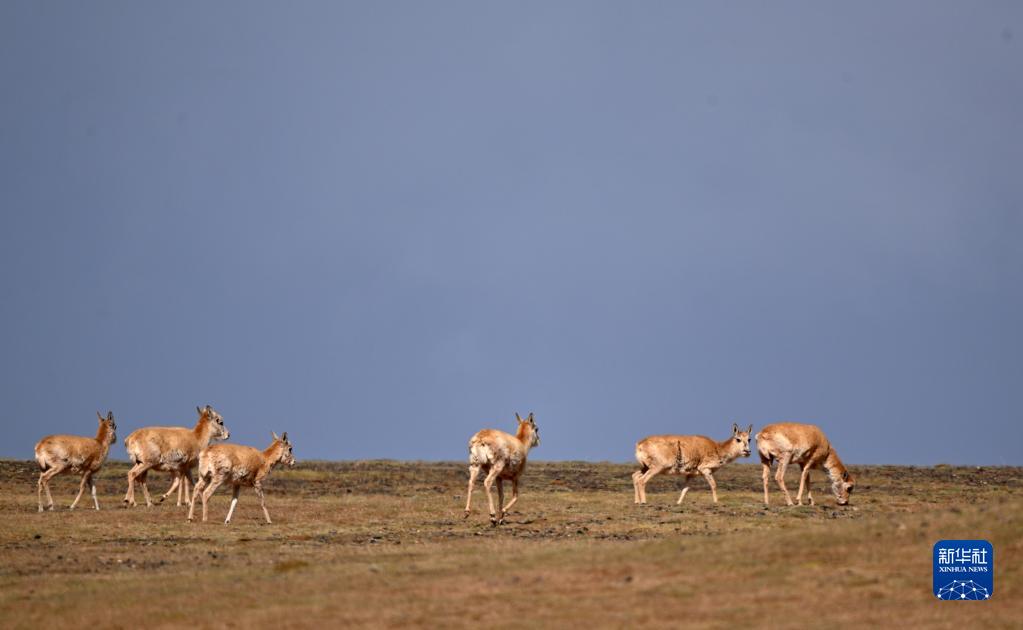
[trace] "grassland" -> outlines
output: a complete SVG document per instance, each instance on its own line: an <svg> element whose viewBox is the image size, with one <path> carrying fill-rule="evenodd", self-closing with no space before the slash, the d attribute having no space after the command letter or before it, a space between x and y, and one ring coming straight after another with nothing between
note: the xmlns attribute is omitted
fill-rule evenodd
<svg viewBox="0 0 1023 630"><path fill-rule="evenodd" d="M522 496L505 527L490 527L484 494L478 488L472 517L462 520L466 474L464 464L383 462L307 463L274 474L265 488L274 525L264 525L256 496L244 491L232 525L222 525L230 494L224 489L212 500L210 523L187 524L184 507L121 508L126 466L109 463L98 479L102 512L93 511L86 496L74 513L66 509L78 485L66 476L52 485L60 511L37 514L33 463L0 461L0 624L3 628L68 627L248 627L260 624L282 627L339 626L549 627L732 626L806 627L826 623L839 626L1019 627L1023 616L1020 566L1023 559L1023 468L853 467L860 483L849 508L837 508L820 474L815 483L816 508L761 504L759 465L733 464L718 473L720 504L713 505L705 484L696 481L683 507L674 506L678 478L659 478L649 485L650 507L633 506L629 465L534 461L525 474ZM990 601L949 604L931 596L931 547L941 538L988 538L996 553L995 595ZM150 486L165 489L167 479L158 477Z"/></svg>

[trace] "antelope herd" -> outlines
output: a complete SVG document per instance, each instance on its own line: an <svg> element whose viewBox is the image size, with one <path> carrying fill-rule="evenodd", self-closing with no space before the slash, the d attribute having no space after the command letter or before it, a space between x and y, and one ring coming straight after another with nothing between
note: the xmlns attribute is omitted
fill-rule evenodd
<svg viewBox="0 0 1023 630"><path fill-rule="evenodd" d="M209 405L195 408L199 416L194 427L147 427L129 433L124 443L132 465L127 476L126 508L135 506L135 483L141 485L147 508L153 505L146 481L150 470L170 472L173 484L160 498L161 502L177 490L178 503L188 506L188 522L193 520L196 501L202 499L202 521L207 521L207 501L221 484L229 483L234 491L224 524L230 524L242 486L252 487L258 496L267 524L272 523L261 484L277 464L294 466L293 448L287 434L272 433L272 443L265 449L216 442L231 437L221 415ZM772 464L778 464L774 478L789 505L803 505L804 490L810 506L815 504L810 488L810 470L821 467L829 476L838 505L847 505L856 483L819 426L787 422L766 425L755 437L761 462L765 506L769 503L769 481ZM721 442L701 435L659 435L646 437L636 444L635 456L641 468L632 474L635 505L646 505L646 483L661 473L684 475L684 484L676 504L681 504L689 490L689 480L698 474L706 478L714 504L718 502L714 472L732 461L751 455L752 424L743 430L733 422L731 436ZM532 412L524 419L516 413L517 426L515 435L494 429L480 430L469 441L469 479L464 517L470 516L473 488L481 472L492 525L503 524L508 511L518 501L519 481L531 449L540 445L539 431ZM104 417L97 412L99 424L95 438L67 435L50 435L35 445L35 457L40 469L38 484L38 511L44 512L43 495L45 490L49 510L55 509L48 481L64 472L81 475L80 489L69 509L75 509L88 484L96 510L100 509L93 478L102 466L117 435L113 412ZM783 478L790 463L801 467L800 484L794 503ZM505 505L503 481L512 482L512 498ZM497 482L498 500L495 508L491 487ZM198 467L198 480L193 479L193 469Z"/></svg>

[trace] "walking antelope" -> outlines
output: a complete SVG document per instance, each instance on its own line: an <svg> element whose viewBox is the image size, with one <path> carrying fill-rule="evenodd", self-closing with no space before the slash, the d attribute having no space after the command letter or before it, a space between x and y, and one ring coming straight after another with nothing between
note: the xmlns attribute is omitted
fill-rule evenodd
<svg viewBox="0 0 1023 630"><path fill-rule="evenodd" d="M82 475L79 491L69 509L75 509L88 483L91 488L91 493L96 511L100 509L93 477L103 464L108 454L110 445L116 440L116 424L111 411L105 418L97 411L99 422L96 438L67 435L53 435L45 437L35 445L35 458L41 470L38 482L38 512L44 512L42 496L45 489L49 509L54 510L54 504L48 481L63 471Z"/></svg>
<svg viewBox="0 0 1023 630"><path fill-rule="evenodd" d="M540 445L539 433L532 412L524 420L516 413L518 424L517 432L514 436L502 431L491 429L485 429L476 433L469 441L469 476L465 517L469 516L470 512L473 487L481 469L487 473L483 483L488 499L491 523L495 525L499 523L503 524L505 515L518 499L519 477L525 468L527 456L531 448ZM503 482L506 478L512 482L512 499L504 506ZM498 505L500 512L496 514L491 489L496 478L498 489Z"/></svg>
<svg viewBox="0 0 1023 630"><path fill-rule="evenodd" d="M229 524L236 506L241 486L252 486L259 497L267 524L272 523L265 501L261 483L278 463L294 466L293 448L286 433L279 437L272 432L273 442L268 448L262 451L252 447L230 444L219 444L211 446L202 452L199 458L199 478L194 489L187 520L192 521L196 502L201 492L202 506L202 521L207 522L207 501L219 486L226 481L233 485L233 495L225 524Z"/></svg>
<svg viewBox="0 0 1023 630"><path fill-rule="evenodd" d="M809 424L787 422L767 425L756 436L758 449L763 469L762 473L765 505L769 504L768 489L771 465L776 459L779 465L774 478L785 496L788 505L794 504L784 482L784 475L789 464L794 463L802 467L797 498L798 505L803 505L802 496L805 488L810 505L815 505L810 489L810 472L812 468L824 468L832 482L832 490L839 505L847 505L855 484L853 477L842 463L829 441L819 427Z"/></svg>
<svg viewBox="0 0 1023 630"><path fill-rule="evenodd" d="M634 503L646 504L646 485L651 478L663 472L685 475L685 483L676 504L681 504L689 489L689 480L698 473L703 475L711 489L713 500L717 504L716 484L712 473L740 456L745 457L750 455L749 441L752 428L752 424L743 432L734 422L732 436L724 441L718 442L704 436L663 435L647 437L636 444L635 457L642 468L633 473L634 491Z"/></svg>
<svg viewBox="0 0 1023 630"><path fill-rule="evenodd" d="M180 427L151 427L136 430L125 439L125 446L133 466L128 473L128 488L124 499L125 505L136 506L134 490L136 480L141 483L147 507L153 505L147 485L147 475L150 470L164 471L172 473L174 480L169 490L160 497L161 503L177 488L180 507L183 493L186 505L189 499L188 483L192 480L191 470L198 460L200 452L214 440L226 440L231 436L220 415L209 404L204 408L196 408L199 415L196 425L191 429Z"/></svg>

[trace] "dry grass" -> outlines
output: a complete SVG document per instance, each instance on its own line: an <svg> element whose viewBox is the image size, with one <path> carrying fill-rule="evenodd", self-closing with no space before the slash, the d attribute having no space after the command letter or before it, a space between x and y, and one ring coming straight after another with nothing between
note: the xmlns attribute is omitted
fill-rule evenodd
<svg viewBox="0 0 1023 630"><path fill-rule="evenodd" d="M519 504L505 527L490 528L483 491L477 490L472 518L462 520L466 474L464 464L383 462L309 463L274 475L266 487L274 526L264 525L255 495L244 491L232 526L222 525L230 493L224 489L213 498L209 524L186 524L184 507L120 508L126 466L110 463L99 478L102 511L65 510L78 486L67 476L52 485L60 512L37 514L33 464L0 461L0 627L58 626L143 627L179 626L246 627L260 622L287 627L352 624L365 625L631 627L644 624L721 627L739 624L803 627L826 620L839 626L902 625L1011 627L1023 617L1019 569L1023 555L1023 469L856 467L860 484L851 508L836 508L820 474L816 482L817 508L762 507L758 465L731 465L718 473L720 504L712 505L706 485L697 481L682 509L675 507L677 479L660 478L650 484L650 508L633 507L629 466L572 462L530 463ZM987 538L994 544L996 556L995 594L991 601L951 604L936 601L931 594L931 546L941 538ZM157 477L152 485L162 491L169 480Z"/></svg>

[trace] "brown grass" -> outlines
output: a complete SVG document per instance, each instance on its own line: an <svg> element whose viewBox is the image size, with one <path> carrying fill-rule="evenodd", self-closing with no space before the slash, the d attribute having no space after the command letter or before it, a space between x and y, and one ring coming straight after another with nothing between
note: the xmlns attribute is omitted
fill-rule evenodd
<svg viewBox="0 0 1023 630"><path fill-rule="evenodd" d="M65 510L78 486L73 478L61 477L52 484L60 512L36 514L34 464L0 461L0 627L158 627L178 626L245 627L260 623L289 627L353 624L377 626L468 626L633 627L641 624L722 627L740 623L800 628L825 622L844 627L874 625L1011 627L1023 617L1019 569L1023 555L1023 470L1016 468L853 467L860 483L851 508L837 508L820 474L815 480L816 507L790 508L777 504L762 508L758 465L730 465L718 473L720 504L712 505L706 484L697 480L682 509L675 507L677 479L657 478L649 485L650 507L632 506L631 466L574 462L533 462L524 475L522 496L506 527L490 527L484 494L478 489L471 518L463 520L465 464L388 462L308 463L274 474L265 489L274 525L264 525L256 496L244 491L232 526L222 525L231 492L222 489L213 499L209 524L186 524L185 509L167 505L129 510L120 507L127 466L109 463L98 479L102 510ZM989 538L996 550L995 594L991 601L948 604L931 596L931 546L941 538ZM152 486L164 491L170 479L151 474Z"/></svg>

